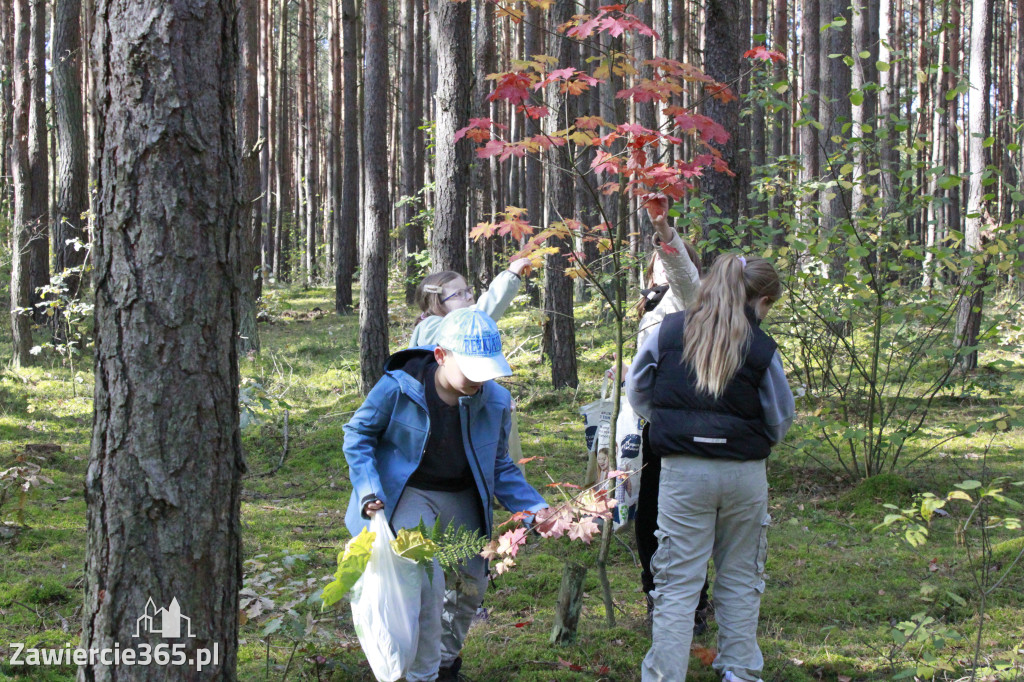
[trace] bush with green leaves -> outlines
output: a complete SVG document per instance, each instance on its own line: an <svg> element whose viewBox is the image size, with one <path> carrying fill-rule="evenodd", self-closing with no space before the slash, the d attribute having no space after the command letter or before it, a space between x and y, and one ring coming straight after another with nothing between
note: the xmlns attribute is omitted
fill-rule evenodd
<svg viewBox="0 0 1024 682"><path fill-rule="evenodd" d="M821 177L800 181L796 174L800 159L782 156L753 171L752 214L734 222L721 217L704 222L704 251L739 250L759 254L773 261L783 279L786 295L773 309L765 324L780 343L804 411L790 444L815 462L856 480L905 467L954 438L977 431L984 425L970 422L953 434L931 434L928 417L937 400L961 379L960 359L977 348L960 345L956 332L958 309L965 291L982 291L988 304L977 345L985 349L1019 342L1017 304L1005 274L1020 263L1024 247L1017 237L1019 222L989 227L983 252L965 253L962 234L954 230L930 243L919 235L915 221L940 209L946 200L927 191L933 186L952 187L963 181L942 168L931 168L919 152L921 141L906 142L907 120L892 120L887 127L856 129L850 121L838 120L829 128L806 118L796 125L813 125L833 134ZM769 112L778 104L775 89L763 74L748 97ZM701 203L679 212L685 217L704 209Z"/></svg>

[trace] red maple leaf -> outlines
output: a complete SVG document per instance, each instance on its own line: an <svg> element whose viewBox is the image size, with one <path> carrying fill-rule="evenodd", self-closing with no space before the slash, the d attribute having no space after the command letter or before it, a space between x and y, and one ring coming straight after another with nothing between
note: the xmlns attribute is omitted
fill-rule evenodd
<svg viewBox="0 0 1024 682"><path fill-rule="evenodd" d="M566 35L571 38L584 39L590 36L599 25L599 17L591 17L587 15L580 15L578 24L566 32Z"/></svg>
<svg viewBox="0 0 1024 682"><path fill-rule="evenodd" d="M595 173L600 174L604 172L608 172L617 173L621 172L621 160L606 151L599 149L595 151L595 155L591 166Z"/></svg>
<svg viewBox="0 0 1024 682"><path fill-rule="evenodd" d="M675 116L674 120L677 126L684 132L697 132L704 141L709 142L716 142L722 144L726 143L730 137L727 131L719 124L706 116L698 114L681 113Z"/></svg>
<svg viewBox="0 0 1024 682"><path fill-rule="evenodd" d="M778 51L769 49L763 45L758 45L744 53L742 57L763 60L771 60L773 63L786 61L784 54Z"/></svg>
<svg viewBox="0 0 1024 682"><path fill-rule="evenodd" d="M501 154L505 151L506 144L503 140L497 139L492 139L483 146L477 149L476 152L478 158L488 158L495 155Z"/></svg>
<svg viewBox="0 0 1024 682"><path fill-rule="evenodd" d="M487 97L487 101L506 100L513 104L522 104L529 100L530 94L529 88L533 80L531 76L524 72L514 71L502 74L494 91Z"/></svg>
<svg viewBox="0 0 1024 682"><path fill-rule="evenodd" d="M522 112L528 117L532 119L537 119L545 117L550 114L548 107L543 105L537 106L519 105L516 110Z"/></svg>
<svg viewBox="0 0 1024 682"><path fill-rule="evenodd" d="M720 83L706 86L707 92L715 99L723 103L727 103L732 101L736 101L738 98L728 86Z"/></svg>

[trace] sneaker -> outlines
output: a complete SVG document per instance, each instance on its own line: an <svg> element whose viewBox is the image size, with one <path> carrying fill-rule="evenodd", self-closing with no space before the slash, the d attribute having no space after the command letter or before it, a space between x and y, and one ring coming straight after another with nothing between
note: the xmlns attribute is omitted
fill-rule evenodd
<svg viewBox="0 0 1024 682"><path fill-rule="evenodd" d="M454 659L449 665L440 667L438 673L437 682L457 682L464 681L468 679L461 675L460 671L462 664L462 659L460 655Z"/></svg>
<svg viewBox="0 0 1024 682"><path fill-rule="evenodd" d="M693 632L693 636L696 637L704 634L708 630L707 619L707 612L704 610L697 610L695 613Z"/></svg>
<svg viewBox="0 0 1024 682"><path fill-rule="evenodd" d="M722 682L750 682L746 680L737 676L730 671L726 671L722 678ZM760 677L756 682L764 682Z"/></svg>

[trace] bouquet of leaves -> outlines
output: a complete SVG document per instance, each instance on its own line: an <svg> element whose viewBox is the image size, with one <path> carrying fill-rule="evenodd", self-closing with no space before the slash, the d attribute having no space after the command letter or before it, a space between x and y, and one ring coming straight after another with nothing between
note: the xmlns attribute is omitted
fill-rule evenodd
<svg viewBox="0 0 1024 682"><path fill-rule="evenodd" d="M602 522L610 522L616 501L609 490L597 488L605 481L584 489L572 483L553 482L546 487L556 487L563 498L561 503L539 511L534 514L527 512L517 512L500 526L514 526L496 539L488 543L480 554L491 562L491 569L495 575L501 575L515 566L515 557L522 546L526 544L529 533L533 532L543 538L558 538L563 536L589 544L593 537L600 532ZM636 473L615 470L608 473L607 479L625 479ZM521 460L522 464L537 458L532 457ZM580 490L574 494L568 493L570 489ZM523 524L533 521L529 527Z"/></svg>
<svg viewBox="0 0 1024 682"><path fill-rule="evenodd" d="M430 530L422 523L415 529L400 529L391 544L393 550L398 555L429 567L435 558L446 572L453 572L461 562L480 553L487 541L477 531L450 524L443 529L438 519ZM327 608L345 597L363 574L368 564L376 534L365 528L356 537L348 541L338 556L338 565L333 581L325 587L322 594L323 608ZM427 571L428 578L432 580L433 572Z"/></svg>

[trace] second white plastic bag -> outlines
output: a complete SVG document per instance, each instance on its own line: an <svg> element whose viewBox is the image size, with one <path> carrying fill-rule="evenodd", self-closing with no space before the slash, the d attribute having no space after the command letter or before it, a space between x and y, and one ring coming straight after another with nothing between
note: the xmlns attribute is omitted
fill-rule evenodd
<svg viewBox="0 0 1024 682"><path fill-rule="evenodd" d="M384 682L394 682L406 674L415 657L418 638L423 568L414 561L397 555L390 544L394 536L382 511L377 511L370 523L370 531L376 533L369 562L363 574L352 589L351 604L355 629L362 649L377 680Z"/></svg>

